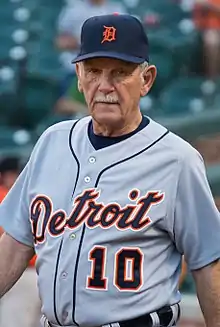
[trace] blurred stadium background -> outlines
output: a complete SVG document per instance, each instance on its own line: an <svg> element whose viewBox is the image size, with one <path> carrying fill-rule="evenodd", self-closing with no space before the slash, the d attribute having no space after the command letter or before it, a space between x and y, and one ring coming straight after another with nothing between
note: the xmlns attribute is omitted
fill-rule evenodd
<svg viewBox="0 0 220 327"><path fill-rule="evenodd" d="M1 0L0 9L0 159L16 155L23 164L27 161L30 152L38 138L47 127L56 122L82 116L86 114L84 110L79 110L83 101L77 93L74 72L72 72L72 80L70 84L66 83L67 70L62 63L62 52L57 45L56 40L59 28L58 24L59 18L64 6L75 6L79 4L79 0ZM195 146L203 155L207 168L208 177L216 203L220 208L220 79L217 72L213 75L206 71L206 61L213 58L206 58L203 49L203 30L196 25L194 0L118 0L123 6L127 12L137 16L143 22L150 41L150 54L151 62L157 66L158 70L157 80L149 95L142 99L140 104L142 112L163 124ZM195 288L191 275L188 273L181 287L183 298L182 308L183 312L181 326L186 327L203 326L203 322L195 294ZM79 104L78 111L62 110L62 103L60 99L66 98Z"/></svg>

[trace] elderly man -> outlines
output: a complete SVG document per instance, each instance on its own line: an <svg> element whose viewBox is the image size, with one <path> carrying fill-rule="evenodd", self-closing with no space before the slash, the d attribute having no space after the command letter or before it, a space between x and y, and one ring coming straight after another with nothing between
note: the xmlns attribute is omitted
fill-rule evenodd
<svg viewBox="0 0 220 327"><path fill-rule="evenodd" d="M220 326L220 244L219 240L220 218L209 188L202 159L198 152L187 143L150 118L142 116L139 106L140 97L145 96L153 85L156 75L156 66L149 64L148 40L140 20L128 15L104 15L90 18L84 24L82 28L80 53L75 59L79 90L84 94L90 115L78 120L59 123L46 130L37 143L28 163L0 208L0 220L6 232L0 242L0 295L4 295L20 277L35 249L37 254L38 283L42 304L42 326L77 326L90 327L94 326L135 327L175 326L180 315L179 304L181 299L178 288L183 253L187 264L195 279L200 303L208 327Z"/></svg>

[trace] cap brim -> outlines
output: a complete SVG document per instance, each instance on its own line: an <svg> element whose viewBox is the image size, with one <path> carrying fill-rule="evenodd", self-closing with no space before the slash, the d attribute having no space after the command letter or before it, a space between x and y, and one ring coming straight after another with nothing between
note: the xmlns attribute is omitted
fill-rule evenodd
<svg viewBox="0 0 220 327"><path fill-rule="evenodd" d="M132 56L126 54L114 52L99 51L101 52L96 52L82 55L78 55L73 61L72 59L72 63L75 63L86 60L86 59L99 58L110 58L117 59L133 63L139 64L143 63L146 59L138 57Z"/></svg>

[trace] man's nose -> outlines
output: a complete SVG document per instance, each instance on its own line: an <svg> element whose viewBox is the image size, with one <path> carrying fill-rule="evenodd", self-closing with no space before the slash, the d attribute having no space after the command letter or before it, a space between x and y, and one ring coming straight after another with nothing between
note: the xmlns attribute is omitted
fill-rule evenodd
<svg viewBox="0 0 220 327"><path fill-rule="evenodd" d="M101 93L106 94L113 92L115 89L112 82L111 83L111 78L108 76L103 74L103 75L100 76L99 87L98 89Z"/></svg>

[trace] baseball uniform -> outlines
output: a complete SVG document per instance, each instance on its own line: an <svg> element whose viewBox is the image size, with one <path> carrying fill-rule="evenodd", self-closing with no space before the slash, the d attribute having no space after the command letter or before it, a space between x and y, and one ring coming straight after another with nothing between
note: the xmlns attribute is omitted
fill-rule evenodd
<svg viewBox="0 0 220 327"><path fill-rule="evenodd" d="M199 269L220 257L219 231L220 227L220 218L209 187L202 158L197 151L186 142L150 118L143 119L149 121L127 138L96 150L93 145L91 125L91 116L79 120L59 123L46 130L36 144L29 161L0 207L0 223L13 238L36 249L39 293L42 303L42 325L49 326L103 326L130 326L126 321L151 314L152 326L173 326L179 313L177 304L182 299L178 290L178 283L181 266L181 258L183 253L190 269ZM161 323L159 315L167 306L172 306L173 322ZM144 326L134 322L133 326Z"/></svg>

